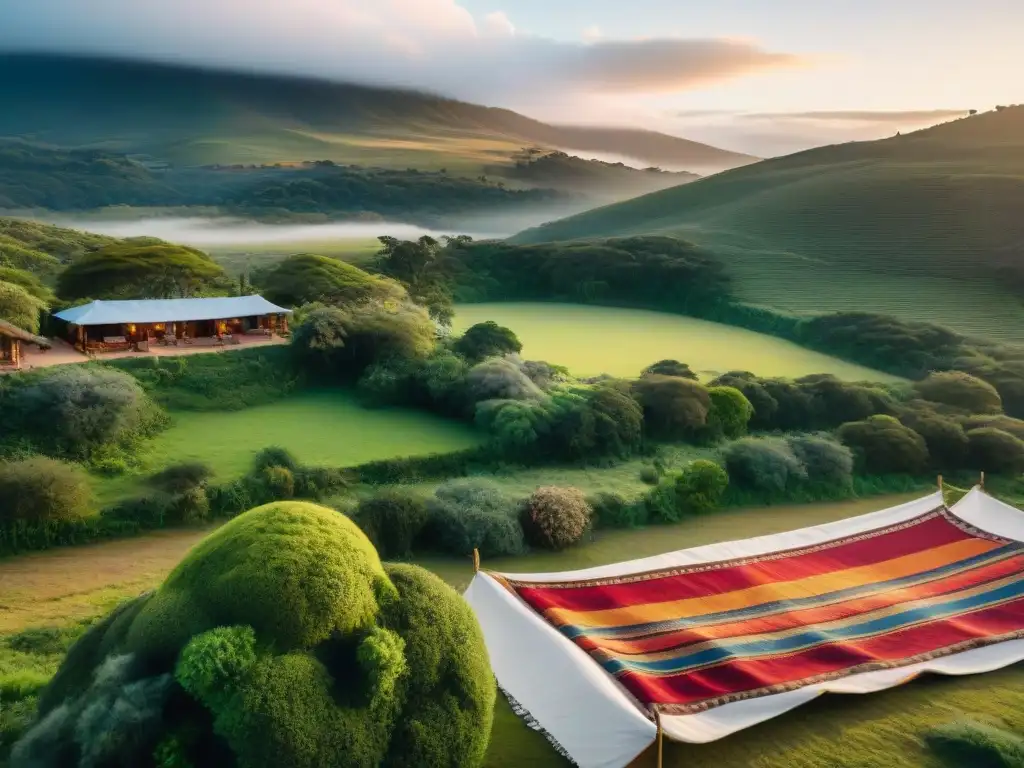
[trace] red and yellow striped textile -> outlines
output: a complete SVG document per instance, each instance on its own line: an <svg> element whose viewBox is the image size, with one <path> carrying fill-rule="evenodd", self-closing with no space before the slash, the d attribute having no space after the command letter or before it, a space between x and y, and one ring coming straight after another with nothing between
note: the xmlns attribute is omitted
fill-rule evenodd
<svg viewBox="0 0 1024 768"><path fill-rule="evenodd" d="M657 704L664 714L690 714L731 702L782 692L858 673L903 666L997 642L1024 637L1024 544L979 531L942 508L902 523L800 549L774 552L760 556L594 580L547 583L500 579L510 590L606 669L642 704Z"/></svg>

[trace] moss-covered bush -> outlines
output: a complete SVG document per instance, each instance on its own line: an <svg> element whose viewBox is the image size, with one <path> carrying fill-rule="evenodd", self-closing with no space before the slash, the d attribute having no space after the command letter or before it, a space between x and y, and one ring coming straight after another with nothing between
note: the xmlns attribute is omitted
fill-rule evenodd
<svg viewBox="0 0 1024 768"><path fill-rule="evenodd" d="M52 521L78 519L85 517L90 512L91 490L88 478L81 469L72 464L43 457L34 457L20 461L0 462L0 527L7 527L16 524L37 524Z"/></svg>
<svg viewBox="0 0 1024 768"><path fill-rule="evenodd" d="M539 488L524 501L521 517L523 529L530 543L543 548L556 551L565 549L579 542L589 527L593 511L582 492L578 488L548 486Z"/></svg>
<svg viewBox="0 0 1024 768"><path fill-rule="evenodd" d="M653 374L644 376L634 384L633 393L643 408L645 432L653 438L669 440L694 438L704 432L712 405L708 391L700 383L677 377Z"/></svg>
<svg viewBox="0 0 1024 768"><path fill-rule="evenodd" d="M429 536L433 544L442 551L459 556L469 555L477 548L483 556L520 555L526 548L522 528L517 518L517 505L492 484L482 480L449 481L439 487L427 504L430 513Z"/></svg>
<svg viewBox="0 0 1024 768"><path fill-rule="evenodd" d="M1018 474L1024 472L1024 442L1009 433L993 428L985 427L970 430L967 434L969 444L968 455L968 465L974 469L996 473Z"/></svg>
<svg viewBox="0 0 1024 768"><path fill-rule="evenodd" d="M780 438L761 438L749 437L730 443L722 452L730 480L741 487L769 494L781 494L808 479L807 470L786 441Z"/></svg>
<svg viewBox="0 0 1024 768"><path fill-rule="evenodd" d="M925 441L932 468L940 470L954 470L966 467L969 445L969 441L963 427L951 418L934 413L921 413L901 416L901 422L919 434Z"/></svg>
<svg viewBox="0 0 1024 768"><path fill-rule="evenodd" d="M878 414L862 421L844 424L838 431L839 439L854 451L861 465L867 472L879 474L902 473L919 473L928 467L929 455L924 438L892 417Z"/></svg>
<svg viewBox="0 0 1024 768"><path fill-rule="evenodd" d="M416 494L393 489L382 491L360 502L355 513L355 520L373 543L380 555L385 558L403 558L411 555L428 522L429 514L425 500Z"/></svg>
<svg viewBox="0 0 1024 768"><path fill-rule="evenodd" d="M923 399L952 406L973 414L1002 413L1002 400L995 387L983 380L969 374L958 371L945 371L932 374L914 385L917 392Z"/></svg>
<svg viewBox="0 0 1024 768"><path fill-rule="evenodd" d="M741 391L732 387L712 387L707 390L711 401L711 407L708 417L708 424L714 437L723 437L734 439L741 437L747 433L748 424L753 416L754 409L751 403Z"/></svg>
<svg viewBox="0 0 1024 768"><path fill-rule="evenodd" d="M415 566L383 566L371 544L355 524L335 511L302 502L282 502L251 510L211 534L187 556L156 591L118 607L77 641L40 699L39 719L16 747L14 765L50 766L85 765L149 768L160 766L287 768L450 765L482 766L491 727L496 690L479 627L465 602L439 579Z"/></svg>

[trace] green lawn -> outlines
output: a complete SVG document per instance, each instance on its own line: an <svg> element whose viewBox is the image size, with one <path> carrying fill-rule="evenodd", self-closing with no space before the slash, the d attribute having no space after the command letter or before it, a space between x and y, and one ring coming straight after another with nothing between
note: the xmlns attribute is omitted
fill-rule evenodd
<svg viewBox="0 0 1024 768"><path fill-rule="evenodd" d="M788 341L732 326L661 312L551 303L496 303L458 305L453 330L461 331L478 322L493 320L512 329L524 345L523 354L526 358L543 360L567 366L573 374L583 377L603 373L621 376L637 376L644 367L660 359L671 358L687 363L705 379L732 370L747 370L763 376L796 377L813 373L832 373L846 380L895 381L893 376L806 349Z"/></svg>
<svg viewBox="0 0 1024 768"><path fill-rule="evenodd" d="M244 475L256 451L271 445L281 446L293 452L302 463L335 467L348 466L385 458L455 451L479 444L482 436L467 425L419 411L403 409L368 409L360 406L351 394L344 391L302 391L272 404L228 412L173 412L173 425L152 441L144 457L148 470L156 470L174 463L199 460L211 464L220 480ZM97 481L100 501L121 497L138 489L139 479L136 475Z"/></svg>

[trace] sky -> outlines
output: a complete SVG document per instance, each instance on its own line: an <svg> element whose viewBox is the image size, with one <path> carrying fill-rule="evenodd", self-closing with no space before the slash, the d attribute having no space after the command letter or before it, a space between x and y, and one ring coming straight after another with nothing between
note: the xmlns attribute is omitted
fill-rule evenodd
<svg viewBox="0 0 1024 768"><path fill-rule="evenodd" d="M883 136L947 120L970 109L987 110L998 104L1024 102L1024 42L1024 2L1017 0L723 0L699 3L684 0L173 0L0 0L0 50L108 54L263 71L306 74L353 82L414 87L480 103L511 108L551 122L642 126L762 156L781 154L821 144Z"/></svg>

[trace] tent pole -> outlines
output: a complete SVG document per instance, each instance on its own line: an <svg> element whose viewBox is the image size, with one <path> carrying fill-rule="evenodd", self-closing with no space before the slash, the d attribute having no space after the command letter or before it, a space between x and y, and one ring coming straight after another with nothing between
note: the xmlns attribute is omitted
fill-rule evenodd
<svg viewBox="0 0 1024 768"><path fill-rule="evenodd" d="M654 709L654 714L657 727L657 768L663 768L663 731L660 711L655 704Z"/></svg>
<svg viewBox="0 0 1024 768"><path fill-rule="evenodd" d="M983 489L985 484L985 472L981 470L980 474L979 487Z"/></svg>
<svg viewBox="0 0 1024 768"><path fill-rule="evenodd" d="M475 573L479 572L480 568L480 557L478 549L474 548L473 553L473 557L474 571Z"/></svg>
<svg viewBox="0 0 1024 768"><path fill-rule="evenodd" d="M943 481L943 476L940 474L937 479L938 488L940 492L944 492Z"/></svg>

